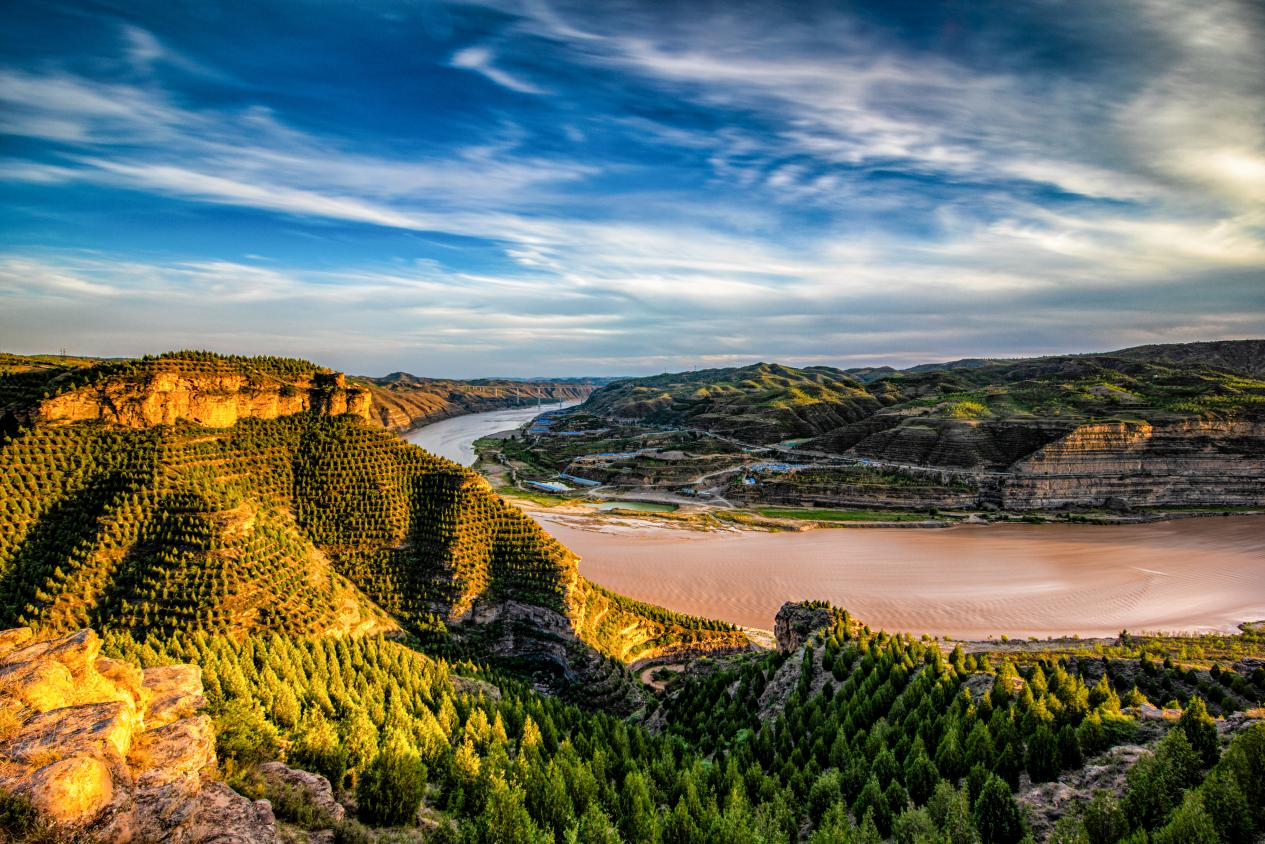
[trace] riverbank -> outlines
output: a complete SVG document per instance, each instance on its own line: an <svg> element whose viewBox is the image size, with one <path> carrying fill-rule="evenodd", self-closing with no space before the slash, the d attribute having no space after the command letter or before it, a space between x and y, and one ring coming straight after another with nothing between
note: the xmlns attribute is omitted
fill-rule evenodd
<svg viewBox="0 0 1265 844"><path fill-rule="evenodd" d="M767 630L783 601L822 598L847 608L876 627L982 642L1060 636L1109 637L1122 630L1232 632L1239 623L1265 617L1265 516L1236 514L1211 520L1206 512L1176 511L1141 514L1094 513L1081 517L1102 519L1102 524L1078 523L1073 514L1019 521L997 512L936 514L949 524L937 530L859 530L838 528L882 524L873 518L831 522L734 514L698 501L682 502L674 513L595 511L596 500L526 493L513 487L514 475L502 462L498 485L557 538L581 557L580 572L605 588L671 609ZM466 417L449 421L466 427L465 443L496 431L474 432L486 420ZM848 511L870 517L878 511ZM514 429L526 419L499 428Z"/></svg>

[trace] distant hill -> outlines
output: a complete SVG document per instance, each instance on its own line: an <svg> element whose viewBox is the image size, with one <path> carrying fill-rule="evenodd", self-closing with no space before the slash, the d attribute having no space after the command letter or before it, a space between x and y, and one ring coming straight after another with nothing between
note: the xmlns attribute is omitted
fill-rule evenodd
<svg viewBox="0 0 1265 844"><path fill-rule="evenodd" d="M840 429L867 430L866 420L882 414L894 422L905 416L951 420L1047 419L1063 424L1097 418L1147 418L1255 408L1265 402L1265 384L1256 377L1265 370L1265 339L1132 348L1105 354L1055 356L1018 360L968 359L896 370L886 366L842 371L828 367L797 368L764 363L738 368L700 370L619 381L595 391L584 407L598 414L656 424L696 427L756 444L806 437L827 437L819 444L828 447Z"/></svg>
<svg viewBox="0 0 1265 844"><path fill-rule="evenodd" d="M369 417L392 431L403 432L446 418L471 413L534 405L539 401L583 401L597 387L593 382L581 379L540 380L480 379L462 381L421 377L403 372L395 372L381 378L357 377L350 379L356 385L367 389L372 399Z"/></svg>
<svg viewBox="0 0 1265 844"><path fill-rule="evenodd" d="M801 455L843 455L900 471L920 469L952 470L979 503L1023 509L1102 505L1109 500L1138 506L1204 504L1253 507L1263 502L1259 467L1265 448L1265 340L1246 340L1132 348L1109 353L1008 360L972 359L893 370L885 367L843 371L826 367L800 369L772 364L661 375L618 382L595 391L583 407L597 415L651 425L701 429L743 444L791 443ZM883 500L888 490L869 491L827 479L810 499L788 479L777 492L787 500L829 504ZM985 474L1000 472L1014 477L1001 486Z"/></svg>
<svg viewBox="0 0 1265 844"><path fill-rule="evenodd" d="M1139 346L1121 350L1112 354L1120 357L1181 366L1201 366L1265 377L1265 340L1252 340L1203 342L1179 344Z"/></svg>
<svg viewBox="0 0 1265 844"><path fill-rule="evenodd" d="M0 442L0 627L30 624L64 631L87 625L142 634L206 629L240 637L261 629L337 636L396 629L480 644L485 655L535 664L564 679L610 677L614 699L627 690L603 658L625 661L668 651L743 646L746 637L726 626L643 605L602 590L579 577L574 556L520 511L502 501L477 474L427 453L368 422L368 396L335 374L298 362L211 357L198 353L43 374L56 398L34 400L19 426ZM314 383L355 398L336 406L314 399L299 388ZM199 424L171 416L180 407L214 417ZM74 409L75 414L51 415L49 402Z"/></svg>
<svg viewBox="0 0 1265 844"><path fill-rule="evenodd" d="M763 443L798 437L812 437L872 414L882 405L858 380L835 368L817 367L800 369L776 364L758 363L747 367L700 370L619 381L595 391L584 407L598 414L656 424L693 427Z"/></svg>

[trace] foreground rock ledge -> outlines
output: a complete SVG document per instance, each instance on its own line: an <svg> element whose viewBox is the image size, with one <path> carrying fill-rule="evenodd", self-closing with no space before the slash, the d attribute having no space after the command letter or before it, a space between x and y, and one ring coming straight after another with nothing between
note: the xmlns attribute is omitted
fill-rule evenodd
<svg viewBox="0 0 1265 844"><path fill-rule="evenodd" d="M218 844L272 844L278 837L270 803L249 800L211 777L215 766L214 735L210 719L197 711L206 705L198 666L174 666L148 669L100 656L101 639L89 629L53 638L39 639L27 628L0 631L0 790L25 797L61 831L86 841L125 844L214 842Z"/></svg>

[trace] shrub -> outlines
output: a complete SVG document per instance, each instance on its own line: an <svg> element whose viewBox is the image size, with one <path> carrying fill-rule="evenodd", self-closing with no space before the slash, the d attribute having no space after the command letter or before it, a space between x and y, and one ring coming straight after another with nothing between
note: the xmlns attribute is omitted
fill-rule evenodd
<svg viewBox="0 0 1265 844"><path fill-rule="evenodd" d="M418 753L403 736L394 736L378 754L363 774L356 791L361 814L370 822L389 825L406 823L413 819L424 796L426 785L426 770Z"/></svg>

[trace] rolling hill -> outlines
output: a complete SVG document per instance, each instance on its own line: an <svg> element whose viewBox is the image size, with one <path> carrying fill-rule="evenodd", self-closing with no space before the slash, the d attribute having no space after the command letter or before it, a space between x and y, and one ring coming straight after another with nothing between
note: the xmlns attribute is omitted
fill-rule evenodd
<svg viewBox="0 0 1265 844"><path fill-rule="evenodd" d="M596 390L581 409L600 416L648 425L703 430L741 444L783 444L791 461L836 456L944 483L967 484L977 505L1019 509L1101 506L1113 500L1124 506L1260 506L1265 500L1260 481L1265 448L1265 340L1246 340L1132 348L1110 353L1013 360L973 359L894 370L881 367L848 372L822 367L799 369L769 364L657 376L618 382ZM739 494L775 493L775 499L789 503L868 503L885 497L890 490L864 491L842 476L835 483L817 473L809 490L795 488L794 479L779 479L769 486L735 491ZM970 506L958 490L947 499L935 493L908 506Z"/></svg>
<svg viewBox="0 0 1265 844"><path fill-rule="evenodd" d="M858 381L842 371L824 367L802 369L761 363L741 368L700 370L619 381L596 390L583 407L595 414L651 424L697 428L755 443L775 442L796 437L813 437L873 414L881 408L880 401Z"/></svg>

